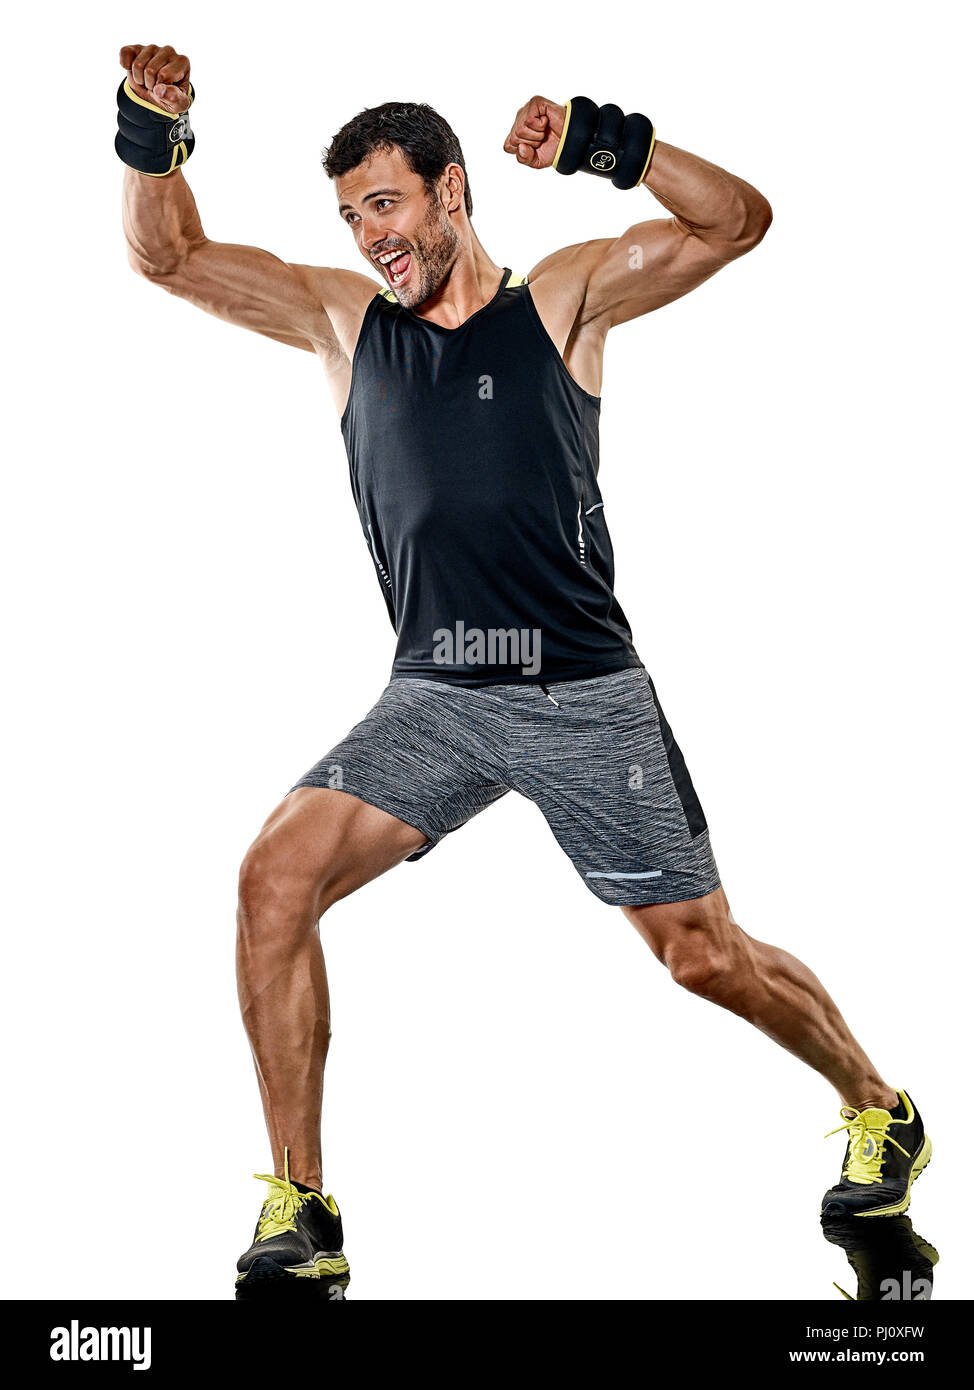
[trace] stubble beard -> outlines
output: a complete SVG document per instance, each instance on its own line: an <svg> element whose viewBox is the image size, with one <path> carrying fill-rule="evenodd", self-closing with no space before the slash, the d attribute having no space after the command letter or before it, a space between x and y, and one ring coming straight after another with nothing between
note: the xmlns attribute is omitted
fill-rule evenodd
<svg viewBox="0 0 974 1390"><path fill-rule="evenodd" d="M418 275L414 285L403 288L402 292L394 291L403 307L411 309L429 299L440 286L457 258L460 238L438 202L431 198L427 215L417 235L413 256Z"/></svg>

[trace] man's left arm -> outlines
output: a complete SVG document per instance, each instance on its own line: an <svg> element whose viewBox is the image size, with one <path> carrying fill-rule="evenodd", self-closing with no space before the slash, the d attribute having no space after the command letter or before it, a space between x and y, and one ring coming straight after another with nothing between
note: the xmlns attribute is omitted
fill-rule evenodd
<svg viewBox="0 0 974 1390"><path fill-rule="evenodd" d="M581 321L601 319L607 329L647 313L686 294L760 242L773 219L769 202L755 187L706 160L673 146L657 141L643 184L673 216L638 222L592 258Z"/></svg>
<svg viewBox="0 0 974 1390"><path fill-rule="evenodd" d="M656 140L642 183L672 215L668 217L633 222L622 235L568 247L549 255L532 270L530 280L558 280L561 305L574 301L574 333L590 325L603 330L641 316L689 292L760 242L773 218L768 200L752 185L710 162L677 147ZM565 107L536 96L520 109L503 148L522 164L535 169L550 168L556 159L564 129ZM644 197L641 189L621 194L607 186L607 200Z"/></svg>

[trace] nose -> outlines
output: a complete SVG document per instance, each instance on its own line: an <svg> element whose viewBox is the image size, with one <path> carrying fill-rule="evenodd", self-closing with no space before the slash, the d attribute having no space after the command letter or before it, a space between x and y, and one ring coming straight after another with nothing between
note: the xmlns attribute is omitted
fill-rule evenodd
<svg viewBox="0 0 974 1390"><path fill-rule="evenodd" d="M365 251L370 253L375 244L384 238L385 232L379 225L378 220L364 215L361 225L361 246Z"/></svg>

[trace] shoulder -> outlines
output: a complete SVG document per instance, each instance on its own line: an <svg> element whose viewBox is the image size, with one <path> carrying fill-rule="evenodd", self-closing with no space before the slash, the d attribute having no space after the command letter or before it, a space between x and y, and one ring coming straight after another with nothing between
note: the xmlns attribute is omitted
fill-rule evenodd
<svg viewBox="0 0 974 1390"><path fill-rule="evenodd" d="M580 243L562 248L548 255L534 266L527 277L534 303L540 317L550 335L562 350L578 328L582 316L591 279L614 239L608 238Z"/></svg>
<svg viewBox="0 0 974 1390"><path fill-rule="evenodd" d="M325 311L345 356L350 359L366 312L371 301L381 293L382 287L369 276L355 271L332 267L294 266Z"/></svg>
<svg viewBox="0 0 974 1390"><path fill-rule="evenodd" d="M535 265L529 273L528 279L533 284L540 280L568 283L583 281L592 273L613 242L613 238L603 238L570 245L550 253Z"/></svg>
<svg viewBox="0 0 974 1390"><path fill-rule="evenodd" d="M381 291L381 285L372 277L355 271L338 268L311 268L311 283L327 312L363 311L372 298Z"/></svg>

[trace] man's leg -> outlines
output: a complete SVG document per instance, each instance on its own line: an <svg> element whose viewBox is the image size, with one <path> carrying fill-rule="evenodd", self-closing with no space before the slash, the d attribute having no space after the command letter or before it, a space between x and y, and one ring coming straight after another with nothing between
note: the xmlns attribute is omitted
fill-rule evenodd
<svg viewBox="0 0 974 1390"><path fill-rule="evenodd" d="M288 1146L290 1178L319 1190L323 1184L320 1134L323 1073L330 1035L328 987L318 928L319 919L330 905L399 863L426 843L426 836L403 821L344 792L322 787L301 787L291 792L269 817L243 861L240 876L237 946L237 979L242 1018L251 1044L277 1176L284 1176L284 1146Z"/></svg>
<svg viewBox="0 0 974 1390"><path fill-rule="evenodd" d="M852 1034L830 996L815 975L791 954L748 936L735 921L722 886L702 897L681 902L623 907L624 912L677 983L692 992L743 1017L825 1077L834 1086L844 1104L861 1111L876 1106L892 1111L900 1101L896 1091L885 1082Z"/></svg>

